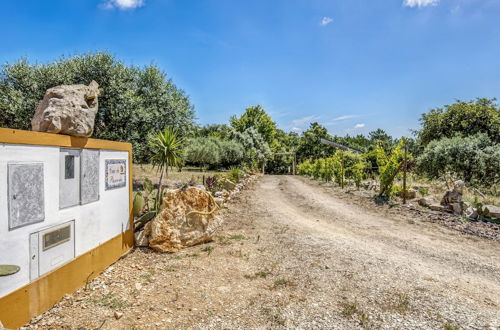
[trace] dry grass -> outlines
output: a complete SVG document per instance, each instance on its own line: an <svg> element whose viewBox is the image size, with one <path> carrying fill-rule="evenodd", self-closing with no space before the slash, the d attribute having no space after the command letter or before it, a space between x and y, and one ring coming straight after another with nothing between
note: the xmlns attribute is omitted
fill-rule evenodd
<svg viewBox="0 0 500 330"><path fill-rule="evenodd" d="M445 180L426 180L409 175L407 185L410 188L422 188L427 191L427 196L434 196L439 202L446 192L448 190L454 188L452 187L451 178L447 184ZM498 191L494 192L493 189L481 191L480 189L481 194L475 189L466 185L463 196L463 200L470 203L474 203L476 200L484 205L487 204L500 205L500 195L498 195ZM396 181L394 185L402 186L402 181ZM418 197L423 195L419 192ZM485 197L481 196L482 193Z"/></svg>
<svg viewBox="0 0 500 330"><path fill-rule="evenodd" d="M203 171L198 168L186 167L180 173L176 168L169 170L168 177L168 181L172 182L175 181L180 181L185 182L194 179L197 183L202 184L203 178L204 177L212 176L219 173L223 173L224 172L212 171ZM158 183L159 175L156 169L153 169L153 166L149 164L133 164L133 179L135 184L142 184L144 179L148 178L154 183Z"/></svg>

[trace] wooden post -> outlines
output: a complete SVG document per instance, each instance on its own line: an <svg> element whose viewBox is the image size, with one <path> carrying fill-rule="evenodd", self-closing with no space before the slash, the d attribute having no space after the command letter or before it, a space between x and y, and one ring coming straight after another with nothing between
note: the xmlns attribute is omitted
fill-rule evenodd
<svg viewBox="0 0 500 330"><path fill-rule="evenodd" d="M344 172L344 157L342 152L341 154L341 189L344 189L344 175L345 177Z"/></svg>
<svg viewBox="0 0 500 330"><path fill-rule="evenodd" d="M407 169L407 149L406 138L404 141L404 156L403 175L403 204L406 204L406 193L407 189L406 185Z"/></svg>
<svg viewBox="0 0 500 330"><path fill-rule="evenodd" d="M296 175L296 153L294 153L293 158L293 164L292 171L292 175Z"/></svg>

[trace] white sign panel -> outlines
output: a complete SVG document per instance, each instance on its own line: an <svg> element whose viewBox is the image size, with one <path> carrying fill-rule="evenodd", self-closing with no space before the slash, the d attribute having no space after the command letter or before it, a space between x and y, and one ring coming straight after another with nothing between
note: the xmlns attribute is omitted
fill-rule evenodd
<svg viewBox="0 0 500 330"><path fill-rule="evenodd" d="M112 160L105 160L105 189L108 190L127 186L126 185L126 179L127 173L126 164L126 160L110 159Z"/></svg>

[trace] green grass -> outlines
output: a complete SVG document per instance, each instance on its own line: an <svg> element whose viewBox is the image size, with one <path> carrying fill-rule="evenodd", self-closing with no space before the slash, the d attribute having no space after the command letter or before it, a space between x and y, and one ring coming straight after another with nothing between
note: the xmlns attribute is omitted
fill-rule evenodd
<svg viewBox="0 0 500 330"><path fill-rule="evenodd" d="M347 302L342 304L342 309L341 313L344 317L349 318L350 318L358 312L358 306L356 302Z"/></svg>
<svg viewBox="0 0 500 330"><path fill-rule="evenodd" d="M284 279L278 279L274 282L274 286L276 287L280 286L284 286L288 284L289 282L288 280Z"/></svg>
<svg viewBox="0 0 500 330"><path fill-rule="evenodd" d="M258 277L265 278L269 275L269 272L265 271L258 271L260 272L256 272L255 275L256 276Z"/></svg>
<svg viewBox="0 0 500 330"><path fill-rule="evenodd" d="M202 247L201 251L206 252L207 252L208 256L209 255L213 252L214 248L213 246L207 246L203 248Z"/></svg>
<svg viewBox="0 0 500 330"><path fill-rule="evenodd" d="M460 330L460 327L456 325L450 323L446 323L443 325L443 329L446 330Z"/></svg>
<svg viewBox="0 0 500 330"><path fill-rule="evenodd" d="M239 234L232 234L234 235L229 235L228 239L233 240L244 240L247 238L243 235Z"/></svg>

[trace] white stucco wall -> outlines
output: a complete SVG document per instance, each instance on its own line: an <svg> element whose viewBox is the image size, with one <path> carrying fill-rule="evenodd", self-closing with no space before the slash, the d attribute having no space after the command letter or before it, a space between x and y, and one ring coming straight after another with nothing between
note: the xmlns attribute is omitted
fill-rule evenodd
<svg viewBox="0 0 500 330"><path fill-rule="evenodd" d="M60 147L0 144L0 264L11 264L20 266L21 270L16 274L8 276L0 277L0 298L30 282L30 262L29 239L31 233L73 220L75 225L74 243L75 247L75 258L118 235L129 228L129 172L131 167L128 163L128 152L104 150L100 150L99 169L99 200L90 204L73 206L65 209L59 209ZM7 163L29 163L33 162L44 163L44 189L45 221L29 225L15 229L9 231ZM121 159L126 160L127 164L126 186L110 190L105 190L105 159Z"/></svg>

